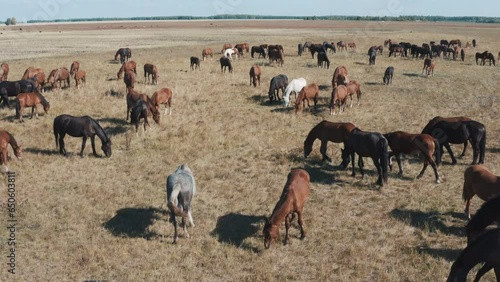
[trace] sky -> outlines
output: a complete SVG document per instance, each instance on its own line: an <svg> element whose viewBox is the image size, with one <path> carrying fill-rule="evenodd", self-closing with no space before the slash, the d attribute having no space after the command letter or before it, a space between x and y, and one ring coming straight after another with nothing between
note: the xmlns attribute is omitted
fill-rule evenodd
<svg viewBox="0 0 500 282"><path fill-rule="evenodd" d="M264 0L174 0L71 0L0 0L0 21L14 16L18 21L35 20L46 20L80 18L91 18L163 16L210 16L220 14L242 14L288 16L358 15L363 16L397 16L401 15L448 16L475 16L500 17L500 0L483 0L479 6L476 1L438 0L345 0L341 1L333 0L282 0L278 1Z"/></svg>

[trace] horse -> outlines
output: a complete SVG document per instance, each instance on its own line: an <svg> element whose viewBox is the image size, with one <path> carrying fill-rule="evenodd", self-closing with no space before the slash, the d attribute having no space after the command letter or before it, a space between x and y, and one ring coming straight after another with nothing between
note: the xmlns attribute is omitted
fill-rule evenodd
<svg viewBox="0 0 500 282"><path fill-rule="evenodd" d="M172 111L171 106L172 108L172 95L173 95L172 91L168 88L162 88L161 90L155 91L151 97L151 99L156 108L159 109L160 105L160 104L164 104L165 108L164 115L168 114L171 115Z"/></svg>
<svg viewBox="0 0 500 282"><path fill-rule="evenodd" d="M230 59L226 57L222 57L220 58L221 72L225 73L226 69L227 68L228 68L230 73L234 72L233 71L233 68Z"/></svg>
<svg viewBox="0 0 500 282"><path fill-rule="evenodd" d="M304 158L307 158L312 151L312 147L315 140L319 138L321 142L320 151L322 155L322 161L326 161L331 162L332 160L327 154L327 143L328 141L336 143L344 143L344 148L348 138L348 135L352 129L356 127L353 123L335 123L323 120L311 129L306 138L304 142Z"/></svg>
<svg viewBox="0 0 500 282"><path fill-rule="evenodd" d="M269 51L274 49L279 50L283 53L283 57L284 55L284 49L282 45L277 44L275 45L268 45L268 49Z"/></svg>
<svg viewBox="0 0 500 282"><path fill-rule="evenodd" d="M306 47L310 52L310 47L312 44L312 42L308 41L306 41L302 46L302 52L305 51Z"/></svg>
<svg viewBox="0 0 500 282"><path fill-rule="evenodd" d="M386 68L383 79L383 83L387 85L392 84L392 82L394 71L394 67L392 66L390 66Z"/></svg>
<svg viewBox="0 0 500 282"><path fill-rule="evenodd" d="M176 216L182 216L182 225L185 236L189 238L186 226L186 217L189 221L192 228L195 226L193 220L191 210L191 203L196 191L196 182L192 171L187 164L183 164L178 167L174 173L169 175L166 180L167 200L167 206L170 211L170 220L174 226L174 236L173 243L176 243L178 237Z"/></svg>
<svg viewBox="0 0 500 282"><path fill-rule="evenodd" d="M373 46L375 51L377 51L377 53L383 54L384 46L380 45L378 46Z"/></svg>
<svg viewBox="0 0 500 282"><path fill-rule="evenodd" d="M444 117L436 116L427 123L429 124L426 125L421 133L424 134L429 134L431 133L431 129L434 125L440 121L444 120L449 122L453 122L470 121L471 119L467 117L450 117L446 118ZM464 142L463 150L460 156L461 157L465 156L467 145L467 141Z"/></svg>
<svg viewBox="0 0 500 282"><path fill-rule="evenodd" d="M266 49L264 47L260 46L252 46L251 49L251 57L254 58L254 54L257 53L259 54L259 58L260 57L262 56L265 60L266 56Z"/></svg>
<svg viewBox="0 0 500 282"><path fill-rule="evenodd" d="M96 152L94 139L96 134L99 137L102 143L101 149L102 149L106 157L111 157L112 152L111 149L111 141L103 129L95 120L88 116L77 117L64 114L58 116L54 119L53 128L56 143L56 147L59 147L59 152L67 157L67 153L65 149L64 138L66 134L73 137L83 137L81 150L79 155L83 158L83 154L88 136L90 138L94 157L98 156Z"/></svg>
<svg viewBox="0 0 500 282"><path fill-rule="evenodd" d="M377 52L375 48L377 47L373 46L371 47L370 47L368 51L369 61L369 65L375 65L375 63Z"/></svg>
<svg viewBox="0 0 500 282"><path fill-rule="evenodd" d="M158 71L156 65L150 64L148 63L144 65L144 82L146 82L146 75L147 77L148 84L150 80L150 75L151 77L151 84L155 85L158 84L158 80L159 76Z"/></svg>
<svg viewBox="0 0 500 282"><path fill-rule="evenodd" d="M9 172L9 170L7 166L8 158L9 160L8 153L8 144L10 144L14 152L14 154L18 159L22 159L22 150L20 145L18 145L15 139L12 134L7 131L3 130L0 130L0 159L1 165L2 163L5 168L5 172Z"/></svg>
<svg viewBox="0 0 500 282"><path fill-rule="evenodd" d="M70 67L70 75L73 76L77 71L78 73L78 71L80 67L80 63L77 61L73 61Z"/></svg>
<svg viewBox="0 0 500 282"><path fill-rule="evenodd" d="M86 84L86 72L82 70L79 70L74 73L75 85L76 88L79 88L80 84L82 83Z"/></svg>
<svg viewBox="0 0 500 282"><path fill-rule="evenodd" d="M304 106L306 100L307 102L308 108L310 108L310 104L309 101L311 98L314 102L314 108L316 108L318 100L319 92L319 88L317 84L313 83L310 84L305 86L304 86L299 93L297 98L295 101L295 112L296 114L301 112Z"/></svg>
<svg viewBox="0 0 500 282"><path fill-rule="evenodd" d="M403 57L405 50L406 49L402 46L398 44L392 44L389 48L389 56L387 57L391 57L393 53L395 58L398 54L402 57Z"/></svg>
<svg viewBox="0 0 500 282"><path fill-rule="evenodd" d="M348 136L345 149L342 150L342 157L343 161L341 165L342 168L347 168L349 161L349 156L351 157L352 165L352 172L351 176L355 178L355 154L358 154L358 165L363 178L364 176L362 157L371 157L375 166L376 166L378 173L378 179L376 183L382 187L387 181L388 157L388 142L384 136L380 133L363 131L356 127L357 128L352 129Z"/></svg>
<svg viewBox="0 0 500 282"><path fill-rule="evenodd" d="M0 82L2 81L6 81L8 77L9 71L9 65L6 63L2 63L0 66Z"/></svg>
<svg viewBox="0 0 500 282"><path fill-rule="evenodd" d="M0 82L0 95L3 101L4 105L10 108L9 97L16 97L20 93L26 93L38 91L38 83L36 77L34 78L25 80L13 81L4 81Z"/></svg>
<svg viewBox="0 0 500 282"><path fill-rule="evenodd" d="M300 42L297 47L298 47L298 56L302 56L303 48L303 46Z"/></svg>
<svg viewBox="0 0 500 282"><path fill-rule="evenodd" d="M225 43L222 48L221 53L222 55L227 49L231 49L233 48L231 44L229 43Z"/></svg>
<svg viewBox="0 0 500 282"><path fill-rule="evenodd" d="M33 118L33 113L35 113L37 118L38 118L37 104L42 104L45 113L49 113L48 112L50 108L50 103L38 92L33 92L29 93L20 93L16 98L16 116L20 122L24 121L22 115L25 107L32 107L31 118Z"/></svg>
<svg viewBox="0 0 500 282"><path fill-rule="evenodd" d="M357 98L357 106L359 106L362 93L361 94L360 85L356 80L351 80L350 82L345 85L347 89L347 94L350 99L350 106L352 109L353 99L353 94L356 94Z"/></svg>
<svg viewBox="0 0 500 282"><path fill-rule="evenodd" d="M323 45L321 44L312 44L309 48L309 50L311 54L312 58L314 58L314 54L317 53L322 53L320 52L326 53L326 51Z"/></svg>
<svg viewBox="0 0 500 282"><path fill-rule="evenodd" d="M332 88L335 88L339 85L344 85L348 83L349 81L348 76L347 78L348 73L347 68L344 66L338 66L335 70L333 75L332 82Z"/></svg>
<svg viewBox="0 0 500 282"><path fill-rule="evenodd" d="M471 165L465 170L464 175L463 193L462 194L463 199L466 204L465 210L465 214L469 220L470 218L470 202L473 197L476 193L481 200L487 201L495 197L500 195L500 177L493 174L487 168L482 165Z"/></svg>
<svg viewBox="0 0 500 282"><path fill-rule="evenodd" d="M137 65L135 61L128 61L130 62L123 63L117 74L117 78L120 79L121 79L122 72L123 73L129 71L133 71L137 76L137 72L136 67Z"/></svg>
<svg viewBox="0 0 500 282"><path fill-rule="evenodd" d="M280 64L280 66L283 66L284 60L284 52L278 49L270 49L268 54L269 62L270 64L274 62L276 62Z"/></svg>
<svg viewBox="0 0 500 282"><path fill-rule="evenodd" d="M330 104L330 115L334 115L335 113L335 106L338 105L339 109L339 113L345 111L346 102L348 97L348 92L347 87L343 85L338 86L332 90Z"/></svg>
<svg viewBox="0 0 500 282"><path fill-rule="evenodd" d="M424 61L424 63L422 71L422 74L423 76L425 71L427 77L429 77L430 76L432 64L433 64L432 59L428 58L427 57ZM432 70L433 72L433 67Z"/></svg>
<svg viewBox="0 0 500 282"><path fill-rule="evenodd" d="M154 121L158 124L159 124L160 120L160 116L159 111L157 107L150 97L149 97L145 94L137 92L132 88L128 89L127 98L126 96L127 104L127 121L131 109L136 105L138 100L141 100L145 102L145 103L148 107L148 113L152 113Z"/></svg>
<svg viewBox="0 0 500 282"><path fill-rule="evenodd" d="M200 61L198 57L196 57L192 56L191 58L190 56L190 66L191 70L195 70L196 69L200 70Z"/></svg>
<svg viewBox="0 0 500 282"><path fill-rule="evenodd" d="M281 74L276 76L271 79L270 84L268 95L271 103L274 100L281 100L279 96L279 92L280 88L282 91L282 95L284 95L286 89L288 84L288 78L285 74Z"/></svg>
<svg viewBox="0 0 500 282"><path fill-rule="evenodd" d="M232 59L233 54L235 54L235 53L233 49L226 49L224 52L224 57L229 58L231 61Z"/></svg>
<svg viewBox="0 0 500 282"><path fill-rule="evenodd" d="M245 42L246 43L240 43L235 45L234 47L238 49L238 50L242 49L240 50L245 50L247 54L248 52L249 54L249 44Z"/></svg>
<svg viewBox="0 0 500 282"><path fill-rule="evenodd" d="M39 92L44 92L44 89L46 77L44 71L40 68L38 68L30 67L26 69L21 79L22 80L27 80L31 78L36 77L37 80L39 84L38 87Z"/></svg>
<svg viewBox="0 0 500 282"><path fill-rule="evenodd" d="M355 51L356 50L356 46L355 42L350 42L349 41L348 46L351 51Z"/></svg>
<svg viewBox="0 0 500 282"><path fill-rule="evenodd" d="M482 65L485 65L486 60L489 60L489 64L491 67L492 63L494 67L495 65L495 61L496 61L493 54L489 52L482 58Z"/></svg>
<svg viewBox="0 0 500 282"><path fill-rule="evenodd" d="M138 99L132 109L130 117L131 117L131 124L135 124L136 132L137 134L140 121L141 118L145 119L144 120L144 131L146 134L147 126L151 128L151 127L148 121L148 116L150 112L147 104L148 103L141 99Z"/></svg>
<svg viewBox="0 0 500 282"><path fill-rule="evenodd" d="M461 49L460 53L461 59L464 63L465 60L465 53L464 49Z"/></svg>
<svg viewBox="0 0 500 282"><path fill-rule="evenodd" d="M386 47L391 45L392 44L392 40L390 39L386 39L388 40L384 40L384 46Z"/></svg>
<svg viewBox="0 0 500 282"><path fill-rule="evenodd" d="M49 76L48 83L50 83L52 87L53 88L57 88L56 86L56 82L59 82L59 88L61 88L61 82L64 81L67 87L70 87L70 74L69 70L65 67L61 67L52 72Z"/></svg>
<svg viewBox="0 0 500 282"><path fill-rule="evenodd" d="M448 45L448 47L452 46L453 45L459 45L457 46L461 47L461 40L457 39L453 40L451 40Z"/></svg>
<svg viewBox="0 0 500 282"><path fill-rule="evenodd" d="M285 245L289 244L289 229L296 213L298 216L298 223L300 227L301 235L300 239L303 240L306 236L304 229L302 216L304 205L308 198L310 193L310 176L308 172L303 169L292 169L288 175L287 180L282 193L271 215L267 220L263 230L264 238L264 247L268 250L279 235L279 229L283 220L285 220Z"/></svg>
<svg viewBox="0 0 500 282"><path fill-rule="evenodd" d="M330 61L326 53L324 52L320 52L319 54L318 52L317 59L318 63L318 67L322 67L324 68L326 64L326 68L329 69L330 63Z"/></svg>
<svg viewBox="0 0 500 282"><path fill-rule="evenodd" d="M402 169L400 154L410 154L416 152L420 152L424 157L424 164L420 173L418 174L417 179L422 177L429 164L431 165L435 175L436 183L441 183L441 181L437 168L441 161L441 158L439 142L431 136L427 134L412 134L401 131L395 131L383 135L387 140L391 151L388 156L389 160L389 168L392 172L392 157L395 156L399 167L399 175L403 175L403 167ZM436 154L436 161L432 158Z"/></svg>
<svg viewBox="0 0 500 282"><path fill-rule="evenodd" d="M298 79L293 79L286 87L285 92L283 95L283 106L287 108L290 103L290 95L293 91L295 95L295 100L297 100L297 93L301 91L303 87L304 87L308 84L304 78L296 78Z"/></svg>
<svg viewBox="0 0 500 282"><path fill-rule="evenodd" d="M422 132L428 134L439 140L441 155L445 146L452 160L452 165L457 163L449 144L462 144L470 140L473 150L473 160L471 165L484 163L486 140L486 130L484 125L479 122L471 120L450 122L445 120L441 120L431 126L426 126ZM479 162L477 161L479 156Z"/></svg>
<svg viewBox="0 0 500 282"><path fill-rule="evenodd" d="M132 89L134 88L136 80L136 76L134 72L132 71L126 71L123 80L126 86L126 93L127 93Z"/></svg>
<svg viewBox="0 0 500 282"><path fill-rule="evenodd" d="M213 50L210 48L206 48L202 50L202 57L204 62L208 57L209 55L212 59L213 57Z"/></svg>
<svg viewBox="0 0 500 282"><path fill-rule="evenodd" d="M500 229L496 228L488 231L469 244L460 254L451 267L447 280L447 282L461 281L465 282L467 279L467 275L472 268L479 263L484 262L485 264L482 269L479 270L474 281L479 281L479 278L486 272L482 273L485 268L489 269L494 268L497 279L500 275Z"/></svg>
<svg viewBox="0 0 500 282"><path fill-rule="evenodd" d="M343 48L346 52L347 50L347 43L344 41L340 41L335 45L337 45L337 49L339 49L339 51L342 51Z"/></svg>
<svg viewBox="0 0 500 282"><path fill-rule="evenodd" d="M324 47L325 51L329 51L327 50L330 49L331 53L336 53L336 48L334 43L330 43L326 41L323 42L323 49Z"/></svg>
<svg viewBox="0 0 500 282"><path fill-rule="evenodd" d="M250 80L250 85L254 84L254 87L256 87L258 82L259 87L260 85L261 68L257 65L255 65L251 67L249 72Z"/></svg>
<svg viewBox="0 0 500 282"><path fill-rule="evenodd" d="M129 60L132 56L132 52L130 48L121 48L115 53L114 60L116 61L118 57L119 55L120 57L120 63L122 64Z"/></svg>

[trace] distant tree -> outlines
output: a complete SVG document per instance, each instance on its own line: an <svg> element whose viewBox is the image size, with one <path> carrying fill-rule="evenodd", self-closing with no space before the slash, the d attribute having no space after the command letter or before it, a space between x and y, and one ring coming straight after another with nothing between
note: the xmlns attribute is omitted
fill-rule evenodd
<svg viewBox="0 0 500 282"><path fill-rule="evenodd" d="M15 17L11 17L13 18L9 18L5 21L5 25L16 25L17 22Z"/></svg>

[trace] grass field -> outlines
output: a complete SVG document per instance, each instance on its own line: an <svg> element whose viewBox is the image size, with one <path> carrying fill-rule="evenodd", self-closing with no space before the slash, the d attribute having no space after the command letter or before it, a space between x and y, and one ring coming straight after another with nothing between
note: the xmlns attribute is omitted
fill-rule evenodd
<svg viewBox="0 0 500 282"><path fill-rule="evenodd" d="M82 281L86 280L137 281L444 281L451 265L466 244L462 194L463 173L472 159L471 150L453 166L447 153L439 170L444 182L436 185L430 167L421 179L415 179L423 164L416 157L408 156L404 161L405 175L399 178L396 171L389 173L389 184L381 189L375 184L377 175L371 160L365 160L367 176L352 178L349 171L339 170L341 144L329 143L328 154L334 159L332 164L322 163L317 140L310 158L303 158L303 142L310 129L322 120L352 122L364 130L384 133L397 130L419 133L433 116L467 116L484 124L488 133L486 165L493 173L500 174L500 146L498 112L500 71L498 67L477 66L474 61L475 52L489 51L496 55L500 49L500 27L496 25L429 23L398 23L271 21L239 22L231 28L230 21L208 22L161 23L161 27L114 26L61 27L61 33L51 24L23 30L5 29L0 36L0 61L10 64L9 80L18 80L28 66L40 67L46 71L78 61L87 73L87 84L81 89L68 88L44 93L51 105L49 113L30 120L26 109L24 123L16 121L14 109L0 109L1 128L10 131L23 148L23 160L16 160L10 148L9 168L16 173L17 194L16 275L7 272L7 176L1 185L0 242L0 281ZM146 133L140 128L138 135L126 120L125 85L115 77L120 65L112 59L118 47L130 47L138 67L138 91L151 95L157 89L168 86L173 92L173 115L161 117L161 123ZM296 222L292 225L290 245L284 246L281 239L268 250L263 247L263 216L269 216L282 191L288 172L295 167L304 167L311 175L311 194L305 206L304 217L307 239L301 242ZM421 77L423 60L379 55L374 66L368 65L367 49L389 38L416 44L443 39L477 40L479 48L466 50L466 62L438 59L433 78ZM88 141L84 159L78 156L82 139L66 136L67 159L57 152L52 127L53 119L60 114L90 115L100 123L112 139L112 158L94 158ZM172 245L173 232L166 205L166 177L182 163L189 163L199 188L192 204L195 227L189 229L191 238L180 237L177 245ZM249 54L234 62L234 74L220 73L219 54L201 65L201 71L189 70L189 56L199 56L205 46L219 51L223 43L241 43L258 44L283 44L286 54L284 67L270 65L265 59L252 59ZM269 103L267 93L271 78L282 73L291 79L301 77L320 86L320 101L317 109L296 115L292 109ZM340 65L346 65L350 78L360 81L363 94L361 104L331 117L328 108L333 70ZM358 51L330 54L331 69L319 69L309 53L297 57L297 44L307 40L314 42L347 40L357 42ZM159 86L143 84L142 67L146 62L156 64L160 73ZM253 64L259 64L263 71L261 87L249 87L248 71ZM395 68L393 85L382 85L383 70L390 64ZM473 213L483 202L475 197L472 202ZM96 138L98 153L103 157L100 140ZM491 272L484 279L492 282L495 276ZM462 146L451 146L458 155Z"/></svg>

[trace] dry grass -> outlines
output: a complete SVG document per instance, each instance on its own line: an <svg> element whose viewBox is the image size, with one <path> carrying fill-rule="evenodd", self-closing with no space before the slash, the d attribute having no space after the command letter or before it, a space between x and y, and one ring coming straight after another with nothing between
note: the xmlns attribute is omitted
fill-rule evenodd
<svg viewBox="0 0 500 282"><path fill-rule="evenodd" d="M444 280L454 259L465 245L463 206L461 195L463 172L472 159L471 151L453 167L447 154L440 169L444 182L436 186L430 168L420 180L414 180L422 164L411 156L404 161L405 176L390 174L389 185L380 190L375 184L376 172L371 160L365 161L369 174L362 180L321 161L318 142L310 158L303 160L302 146L308 131L322 119L353 122L364 130L384 132L396 130L419 132L431 117L463 115L485 123L488 133L486 167L500 175L498 108L499 68L475 66L473 59L474 50L468 49L466 63L438 59L433 78L420 77L423 61L379 56L375 66L369 66L366 50L388 38L420 44L432 40L459 38L465 41L476 38L482 50L497 51L500 42L498 26L465 25L389 23L385 27L364 29L366 22L345 30L336 29L333 21L330 29L278 29L244 28L231 30L195 28L90 31L32 32L32 37L18 36L15 31L4 31L1 45L16 48L2 48L1 59L11 64L10 80L19 78L30 64L48 70L79 60L87 75L87 85L80 90L70 89L45 93L52 106L49 114L23 123L13 120L14 110L0 109L1 127L12 132L25 151L23 161L13 160L8 164L17 174L18 196L18 281L76 280L97 279L116 281L433 281ZM160 73L160 85L137 84L137 89L150 95L160 87L170 87L174 94L172 116L162 116L161 123L145 134L141 129L138 137L125 119L124 83L114 80L119 65L110 61L118 47L131 46L141 82L144 63L156 63ZM282 190L288 171L294 167L305 167L312 176L312 191L304 211L307 239L301 242L296 224L292 227L290 247L279 242L269 250L263 249L262 216L269 216ZM63 113L75 115L91 115L109 132L113 143L113 155L110 159L93 157L88 143L83 160L78 155L82 139L66 137L68 159L57 153L52 130L52 119ZM198 182L198 193L193 200L193 215L196 226L190 230L191 239L181 237L177 245L172 245L173 227L167 220L165 178L181 163L189 163ZM189 56L199 56L204 46L219 50L224 42L236 43L245 41L251 44L276 43L284 45L286 54L284 67L269 66L265 60L246 58L234 62L235 74L221 74L217 54L213 61L202 62L201 71L189 71ZM270 79L281 72L292 78L302 77L321 86L319 109L296 116L291 109L268 104L267 92ZM338 64L347 66L351 78L360 81L363 93L361 104L340 115L330 116L327 107L333 70ZM296 43L334 41L357 40L358 52L329 55L333 63L331 70L319 69L310 55L296 56ZM249 87L248 71L255 62L263 66L262 87ZM382 86L382 74L389 64L396 68L392 86ZM338 164L341 145L329 143L328 152ZM0 228L0 251L6 253L6 228ZM1 281L11 280L2 261ZM475 197L472 204L474 211L482 202ZM6 222L6 212L1 212L0 222ZM7 195L4 182L0 194Z"/></svg>

